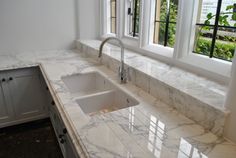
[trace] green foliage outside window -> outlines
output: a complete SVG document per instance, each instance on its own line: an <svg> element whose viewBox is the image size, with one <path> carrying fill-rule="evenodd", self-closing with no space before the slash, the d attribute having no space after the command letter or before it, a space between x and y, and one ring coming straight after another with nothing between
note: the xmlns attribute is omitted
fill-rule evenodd
<svg viewBox="0 0 236 158"><path fill-rule="evenodd" d="M229 29L219 28L219 31L224 32L233 33L235 34L235 36L226 35L222 34L217 34L217 38L214 51L213 54L214 57L226 60L232 61L233 55L234 57L234 52L236 47L236 28L232 29ZM208 33L213 29L208 26L204 26L202 27L200 26L198 33L196 36L195 50L193 51L196 53L205 55L209 56L211 47L212 37L211 39L212 33ZM219 20L219 25L224 26L229 26L236 27L236 22L232 24L227 20L232 19L232 21L236 21L236 13L231 11L235 6L234 5L230 5L226 7L226 12L221 12ZM170 22L174 22L178 21L177 20L178 0L171 0L170 5ZM175 42L176 24L172 24L170 23L169 25L168 36L168 46L173 47ZM165 21L166 19L167 0L162 0L161 3L160 21ZM160 45L164 41L165 29L166 24L160 24L159 33L159 43ZM214 18L215 16L214 14L210 13L207 16L207 20L203 23L208 25L210 24L210 20Z"/></svg>
<svg viewBox="0 0 236 158"><path fill-rule="evenodd" d="M178 0L171 0L170 3L170 17L169 15L170 22L176 22L177 20L178 3ZM175 41L176 25L176 24L171 23L169 24L168 35L168 40L167 45L171 47L174 47ZM167 2L166 0L162 0L161 2L161 6L160 11L161 9L160 16L160 20L162 21L166 21L167 14L166 16L167 10ZM160 44L164 41L165 29L166 25L164 24L160 24L159 32L160 30L159 37L159 44Z"/></svg>
<svg viewBox="0 0 236 158"><path fill-rule="evenodd" d="M232 60L234 53L235 47L235 43L232 42L216 41L215 48L215 52L214 50L213 56L220 58L220 59L229 60L229 61ZM211 47L211 42L213 41L209 38L200 37L198 40L196 48L196 50L194 50L200 54L201 54L209 56L210 51Z"/></svg>
<svg viewBox="0 0 236 158"><path fill-rule="evenodd" d="M226 60L232 61L236 47L236 13L231 11L234 7L234 5L230 5L226 7L226 12L221 12L219 18L219 22L217 23L221 26L231 26L232 28L219 27L214 50L213 55L214 57ZM211 39L212 34L211 31L213 31L213 28L209 26L201 26L199 30L197 35L195 47L195 53L201 54L209 56L211 47L212 37ZM204 23L206 25L210 25L210 21L217 16L211 13L208 13L206 17L207 18ZM231 23L227 20L231 19ZM235 21L235 23L232 22ZM218 32L222 31L221 32L221 33Z"/></svg>

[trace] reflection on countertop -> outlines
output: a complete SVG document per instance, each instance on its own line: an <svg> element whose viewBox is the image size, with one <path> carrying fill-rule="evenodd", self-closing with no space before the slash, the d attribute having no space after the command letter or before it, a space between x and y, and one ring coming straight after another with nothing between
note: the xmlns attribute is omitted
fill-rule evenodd
<svg viewBox="0 0 236 158"><path fill-rule="evenodd" d="M69 132L72 130L76 137L72 140L79 145L82 150L80 154L82 158L87 157L96 158L100 157L105 158L115 157L120 158L185 158L235 158L236 154L236 145L227 141L220 137L218 137L184 116L171 107L130 83L124 85L120 85L116 74L102 65L97 61L90 58L85 57L76 50L71 50L67 51L28 52L14 55L0 55L0 70L34 66L39 64L49 84L54 97L59 100L57 105L62 116L70 126ZM61 77L79 73L89 72L92 71L97 71L101 73L118 86L139 101L138 105L106 113L101 113L90 116L84 113L78 105L63 82ZM6 62L9 58L10 62Z"/></svg>

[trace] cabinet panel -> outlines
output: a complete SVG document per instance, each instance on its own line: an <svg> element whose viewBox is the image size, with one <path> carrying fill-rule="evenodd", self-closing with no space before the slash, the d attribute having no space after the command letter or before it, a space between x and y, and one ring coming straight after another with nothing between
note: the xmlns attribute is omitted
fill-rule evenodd
<svg viewBox="0 0 236 158"><path fill-rule="evenodd" d="M60 147L62 152L64 156L64 158L79 158L79 156L76 152L75 148L74 147L71 139L67 132L67 131L68 130L64 131L66 129L64 124L63 121L59 115L59 114L55 106L51 106L50 111L50 115L51 121L53 125L55 132L57 136ZM63 137L60 137L61 136Z"/></svg>
<svg viewBox="0 0 236 158"><path fill-rule="evenodd" d="M43 88L41 84L38 69L34 68L35 69L24 69L12 71L8 72L7 77L8 75L7 81L9 86L11 98L11 101L15 111L16 118L18 119L22 119L32 117L36 117L37 115L44 114L45 110L45 98Z"/></svg>
<svg viewBox="0 0 236 158"><path fill-rule="evenodd" d="M0 76L0 125L1 125L8 122L12 120L13 115L13 111L10 105L9 104L8 95L9 97L8 92L9 94L8 88L6 84L6 75L3 73L1 73Z"/></svg>
<svg viewBox="0 0 236 158"><path fill-rule="evenodd" d="M75 149L73 147L72 141L69 136L70 135L66 135L65 137L66 149L66 156L64 157L69 158L79 158L79 157L76 153Z"/></svg>

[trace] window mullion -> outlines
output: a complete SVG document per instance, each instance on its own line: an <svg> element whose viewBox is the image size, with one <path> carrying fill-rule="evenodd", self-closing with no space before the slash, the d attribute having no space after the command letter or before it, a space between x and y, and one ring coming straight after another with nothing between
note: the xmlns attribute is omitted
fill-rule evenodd
<svg viewBox="0 0 236 158"><path fill-rule="evenodd" d="M136 23L137 19L136 21L137 17L137 6L138 0L135 0L134 8L135 6L134 10L134 14L133 25L133 37L137 36L136 35Z"/></svg>
<svg viewBox="0 0 236 158"><path fill-rule="evenodd" d="M168 33L169 25L170 11L170 0L167 0L167 13L166 22L165 33L164 42L164 46L167 46L168 40Z"/></svg>
<svg viewBox="0 0 236 158"><path fill-rule="evenodd" d="M157 20L156 22L157 18L157 12L156 14L157 6L157 0L156 0L155 5L155 14L154 18L155 16L154 23L154 33L153 40L155 43L156 36L156 32L155 34L156 30Z"/></svg>
<svg viewBox="0 0 236 158"><path fill-rule="evenodd" d="M218 27L219 23L218 25L220 14L222 2L222 0L218 0L217 8L215 20L215 24L213 34L211 47L210 54L210 58L214 57L213 56L213 54L215 47L216 39Z"/></svg>
<svg viewBox="0 0 236 158"><path fill-rule="evenodd" d="M110 0L110 31L112 34L112 0Z"/></svg>

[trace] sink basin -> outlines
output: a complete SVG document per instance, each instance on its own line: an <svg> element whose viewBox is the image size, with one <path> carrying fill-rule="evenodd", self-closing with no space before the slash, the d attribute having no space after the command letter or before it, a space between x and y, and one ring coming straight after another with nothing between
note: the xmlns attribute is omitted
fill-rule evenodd
<svg viewBox="0 0 236 158"><path fill-rule="evenodd" d="M89 94L103 91L108 90L113 88L111 83L103 76L100 74L96 72L91 72L89 73L79 74L63 77L62 78L63 81L71 93L75 93L78 95L76 96L81 96Z"/></svg>
<svg viewBox="0 0 236 158"><path fill-rule="evenodd" d="M63 77L62 78L62 79L69 91L74 97L75 100L84 113L89 115L91 116L97 114L105 113L132 106L139 104L139 102L135 99L119 88L114 84L104 77L104 76L97 72L91 72L89 73L77 74L69 76Z"/></svg>
<svg viewBox="0 0 236 158"><path fill-rule="evenodd" d="M103 92L93 95L84 97L76 100L76 101L83 111L85 113L91 116L93 115L105 113L118 110L124 108L137 105L139 103L135 99L127 94L121 90L112 90Z"/></svg>

